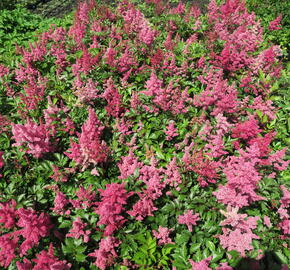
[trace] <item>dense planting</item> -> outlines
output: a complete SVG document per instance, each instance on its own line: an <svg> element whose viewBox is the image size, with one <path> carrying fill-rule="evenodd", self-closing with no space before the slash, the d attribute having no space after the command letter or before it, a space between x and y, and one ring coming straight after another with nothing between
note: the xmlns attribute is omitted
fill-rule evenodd
<svg viewBox="0 0 290 270"><path fill-rule="evenodd" d="M279 60L283 53L280 47L263 39L263 29L253 13L248 12L243 1L230 0L217 4L214 0L210 2L207 14L202 15L197 6L180 3L168 5L159 0L148 0L143 3L121 0L113 7L91 0L80 4L70 27L52 25L49 30L39 35L38 40L25 47L17 47L18 57L15 62L0 65L1 94L0 113L0 159L1 181L0 226L0 265L5 269L193 269L197 270L216 269L288 269L290 258L288 242L290 231L289 211L290 198L285 141L278 139L276 124L279 121L273 95L279 86L277 79L287 77ZM281 31L279 17L270 23L268 31Z"/></svg>

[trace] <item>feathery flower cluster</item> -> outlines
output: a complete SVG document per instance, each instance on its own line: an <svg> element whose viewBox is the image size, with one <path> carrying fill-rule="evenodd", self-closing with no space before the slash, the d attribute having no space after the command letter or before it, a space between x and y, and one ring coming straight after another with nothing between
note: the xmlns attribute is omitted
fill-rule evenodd
<svg viewBox="0 0 290 270"><path fill-rule="evenodd" d="M4 65L0 64L0 78L4 77L4 76L9 74L9 68L5 67Z"/></svg>
<svg viewBox="0 0 290 270"><path fill-rule="evenodd" d="M179 216L178 218L178 222L179 224L183 224L187 225L189 231L192 232L192 226L197 224L197 220L198 221L200 220L199 215L199 213L195 214L194 215L192 210L187 210L184 214Z"/></svg>
<svg viewBox="0 0 290 270"><path fill-rule="evenodd" d="M159 226L158 231L152 230L153 234L158 240L158 245L159 245L174 244L169 236L170 232L174 230L173 229L169 229L165 227Z"/></svg>
<svg viewBox="0 0 290 270"><path fill-rule="evenodd" d="M166 128L165 134L167 135L166 138L166 140L170 140L169 141L173 139L171 138L178 136L177 130L174 125L175 125L174 121L170 121L169 125Z"/></svg>
<svg viewBox="0 0 290 270"><path fill-rule="evenodd" d="M89 236L91 232L90 230L85 230L85 228L87 225L87 224L81 221L80 217L76 217L78 218L73 222L73 226L69 232L70 233L66 234L66 237L72 237L78 239L82 236L83 236L83 240L85 244L86 243L89 241Z"/></svg>
<svg viewBox="0 0 290 270"><path fill-rule="evenodd" d="M280 30L281 28L281 27L280 23L282 18L282 14L281 13L278 17L269 23L269 30L273 31L276 30Z"/></svg>
<svg viewBox="0 0 290 270"><path fill-rule="evenodd" d="M94 110L90 108L89 111L89 117L87 121L83 124L82 129L82 133L78 135L79 143L71 142L71 147L65 155L72 159L85 168L91 163L95 165L102 162L105 162L107 159L108 148L105 142L100 139L104 127L98 119Z"/></svg>
<svg viewBox="0 0 290 270"><path fill-rule="evenodd" d="M69 204L69 200L65 197L67 196L61 192L57 191L54 201L54 208L50 209L54 212L59 215L65 214L69 214L71 212L69 211L65 211L65 207Z"/></svg>
<svg viewBox="0 0 290 270"><path fill-rule="evenodd" d="M197 180L202 187L208 186L209 183L216 183L216 180L219 178L218 173L219 168L220 164L219 162L211 160L205 156L201 149L200 153L195 151L191 156L190 152L191 148L190 146L185 148L183 159L182 160L187 170L195 172L198 176Z"/></svg>
<svg viewBox="0 0 290 270"><path fill-rule="evenodd" d="M212 67L208 73L207 77L203 78L202 76L199 77L200 81L206 85L206 90L202 91L200 95L196 95L194 98L194 106L201 107L206 110L213 106L213 111L212 109L211 115L216 116L219 114L228 113L236 113L238 105L237 98L237 90L233 85L229 85L227 80L222 80L222 73L220 69L215 71Z"/></svg>
<svg viewBox="0 0 290 270"><path fill-rule="evenodd" d="M124 26L128 33L134 32L139 34L137 34L139 40L148 46L150 46L153 42L157 34L157 32L156 31L151 29L148 22L140 11L132 7L123 13L123 17L125 22L126 22L125 26Z"/></svg>
<svg viewBox="0 0 290 270"><path fill-rule="evenodd" d="M140 199L134 205L132 210L126 212L130 215L136 217L136 220L142 221L145 217L150 216L154 216L153 213L153 211L155 211L159 209L155 207L152 199L145 195L140 193L137 193Z"/></svg>
<svg viewBox="0 0 290 270"><path fill-rule="evenodd" d="M92 206L93 205L96 198L96 191L95 193L92 189L92 185L88 185L90 186L87 188L82 187L84 186L80 186L78 190L74 193L77 195L78 199L73 201L71 199L70 201L74 206L75 207L81 209L81 208L84 209Z"/></svg>
<svg viewBox="0 0 290 270"><path fill-rule="evenodd" d="M16 202L13 200L10 201L5 203L0 203L0 224L1 222L3 227L7 229L10 229L14 227L16 223L17 214L16 207Z"/></svg>
<svg viewBox="0 0 290 270"><path fill-rule="evenodd" d="M15 146L23 146L29 148L25 152L32 155L37 158L41 157L46 153L52 152L54 149L50 140L51 136L50 137L48 126L42 123L38 125L29 119L24 125L18 124L12 124L12 130L14 140L17 142L12 145Z"/></svg>
<svg viewBox="0 0 290 270"><path fill-rule="evenodd" d="M288 210L286 209L290 207L290 193L284 185L281 185L280 187L283 193L283 196L280 201L281 204L278 210L279 215L281 220L282 220L279 225L284 235L290 235L290 216L287 211Z"/></svg>
<svg viewBox="0 0 290 270"><path fill-rule="evenodd" d="M209 22L213 23L214 33L211 39L212 44L217 39L225 41L224 48L219 56L214 53L212 55L214 59L213 63L227 71L233 72L250 65L252 61L252 55L248 52L254 52L263 39L262 32L262 28L259 23L255 19L255 15L248 13L245 6L245 2L237 0L227 0L219 8L215 1L211 1L208 8ZM231 26L235 25L235 27Z"/></svg>
<svg viewBox="0 0 290 270"><path fill-rule="evenodd" d="M157 78L156 74L152 71L150 78L146 83L147 90L141 91L144 95L154 97L153 102L160 108L165 111L170 111L174 114L183 113L187 112L188 108L187 109L186 103L191 103L191 99L188 94L188 90L187 88L182 91L179 87L173 87L173 81L171 81L167 87L163 88L162 85L162 81Z"/></svg>
<svg viewBox="0 0 290 270"><path fill-rule="evenodd" d="M236 125L232 130L232 137L234 138L238 138L246 140L256 137L261 131L261 130L259 127L258 122L254 117L250 117L250 119L244 122L236 124Z"/></svg>
<svg viewBox="0 0 290 270"><path fill-rule="evenodd" d="M206 123L207 127L203 129L202 134L202 135L206 137L207 138L202 139L208 142L205 146L205 150L210 152L206 154L210 157L214 158L218 158L226 154L228 154L228 152L224 150L224 146L223 137L229 132L232 125L228 122L226 116L225 118L222 114L218 114L216 117L216 121L217 121L215 128L215 133L209 123Z"/></svg>
<svg viewBox="0 0 290 270"><path fill-rule="evenodd" d="M165 184L176 188L176 190L180 190L179 186L182 182L181 174L180 174L178 165L177 164L177 159L175 156L168 164L168 165L165 170L163 167L162 170L165 176L164 184L165 182Z"/></svg>
<svg viewBox="0 0 290 270"><path fill-rule="evenodd" d="M141 162L138 162L138 160L134 155L133 151L131 150L130 149L128 156L123 156L118 164L118 168L119 168L121 174L118 178L123 180L134 174L134 173L137 169L141 168L142 164Z"/></svg>
<svg viewBox="0 0 290 270"><path fill-rule="evenodd" d="M241 256L245 257L245 250L253 250L252 241L254 239L259 239L259 237L252 232L252 229L255 229L257 225L257 220L261 219L258 217L248 217L247 214L237 214L239 207L233 208L229 206L227 208L227 212L221 211L223 215L227 217L220 225L224 226L228 225L232 227L232 229L222 228L223 234L219 236L220 241L222 246L229 251L234 250L238 251L241 255Z"/></svg>
<svg viewBox="0 0 290 270"><path fill-rule="evenodd" d="M107 225L104 232L104 236L110 236L126 222L126 220L121 214L125 208L123 206L127 204L126 200L132 195L132 192L127 192L125 188L125 184L111 183L113 184L107 184L105 190L99 190L102 201L97 203L97 207L95 211L100 217L99 221L98 221L97 225Z"/></svg>
<svg viewBox="0 0 290 270"><path fill-rule="evenodd" d="M228 181L225 186L219 185L218 191L212 193L215 195L219 202L236 207L236 206L240 208L244 206L247 206L254 201L263 200L264 198L256 194L257 184L262 178L256 168L260 161L260 152L256 144L253 144L245 153L243 150L239 150L240 156L233 156L227 159L227 161L224 167L223 171L226 176Z"/></svg>
<svg viewBox="0 0 290 270"><path fill-rule="evenodd" d="M154 200L158 199L162 194L164 187L165 189L166 183L162 181L164 170L163 168L157 168L157 161L152 156L150 165L142 165L139 171L139 179L143 181L147 188L143 188L141 192L137 192L138 197L139 195L140 200L133 205L133 209L126 212L130 215L136 217L136 220L142 220L148 216L153 216L153 211L157 211L155 210L159 209L154 206Z"/></svg>
<svg viewBox="0 0 290 270"><path fill-rule="evenodd" d="M139 179L143 181L143 182L146 186L146 189L142 191L150 198L154 200L158 199L162 194L162 192L165 186L165 184L162 180L162 171L161 169L156 167L156 160L152 157L150 166L146 165L144 165L139 171L139 175L140 173Z"/></svg>
<svg viewBox="0 0 290 270"><path fill-rule="evenodd" d="M60 269L63 270L67 270L71 269L71 264L66 262L65 260L61 261L56 257L54 255L53 245L51 243L48 250L48 252L44 250L43 250L38 254L36 255L36 259L32 259L32 260L35 264L33 267L31 262L25 258L23 262L24 263L16 262L16 263L18 270L52 270L52 269L56 270Z"/></svg>
<svg viewBox="0 0 290 270"><path fill-rule="evenodd" d="M78 98L80 102L85 103L90 102L95 99L99 97L97 86L99 84L95 82L90 78L89 77L88 81L84 84L78 77L75 82L75 87L76 91L74 93Z"/></svg>
<svg viewBox="0 0 290 270"><path fill-rule="evenodd" d="M0 214L0 223L2 223L6 229L13 229L13 231L5 234L5 233L0 236L0 265L7 268L15 257L19 255L22 257L27 254L27 251L39 244L40 239L49 235L50 230L53 226L50 220L50 217L45 213L41 213L39 216L33 209L26 209L22 208L16 209L16 202L12 200L12 201L5 203L1 203ZM20 244L19 241L20 237L25 240Z"/></svg>
<svg viewBox="0 0 290 270"><path fill-rule="evenodd" d="M114 85L114 82L111 76L106 82L104 85L105 87L105 92L100 96L103 98L107 101L107 105L105 108L108 114L114 117L115 118L120 117L122 113L124 110L124 108L122 108L122 98L118 90Z"/></svg>
<svg viewBox="0 0 290 270"><path fill-rule="evenodd" d="M190 259L189 261L192 267L192 270L211 270L211 268L209 266L210 262L212 258L213 257L209 257L205 259L204 259L199 262L194 262L194 261Z"/></svg>
<svg viewBox="0 0 290 270"><path fill-rule="evenodd" d="M120 241L113 237L109 236L100 240L99 249L97 249L92 253L89 254L89 256L97 258L94 264L101 269L104 270L113 264L116 257L118 257L118 256L115 250L115 247L118 247L121 243Z"/></svg>
<svg viewBox="0 0 290 270"><path fill-rule="evenodd" d="M38 244L41 237L45 237L49 235L50 230L53 226L48 215L42 212L38 217L35 211L29 209L19 208L17 212L19 219L17 223L17 227L23 228L14 233L20 235L26 240L21 244L20 249L20 256L25 255L28 250L34 246Z"/></svg>

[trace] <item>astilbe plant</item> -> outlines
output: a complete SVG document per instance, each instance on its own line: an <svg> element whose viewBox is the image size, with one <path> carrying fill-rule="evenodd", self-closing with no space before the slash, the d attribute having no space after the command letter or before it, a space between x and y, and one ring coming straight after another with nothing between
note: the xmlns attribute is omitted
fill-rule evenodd
<svg viewBox="0 0 290 270"><path fill-rule="evenodd" d="M171 81L167 87L163 87L161 79L160 81L154 72L152 72L150 78L146 83L147 90L140 92L148 96L154 96L153 101L156 106L156 111L160 108L165 111L169 111L175 114L184 113L188 111L188 104L193 103L188 94L188 89L181 90L179 87L173 87L173 81Z"/></svg>
<svg viewBox="0 0 290 270"><path fill-rule="evenodd" d="M281 185L280 187L283 193L283 196L280 201L281 204L278 210L279 215L281 220L282 220L279 224L279 226L281 229L284 235L290 235L290 217L287 211L287 207L288 209L290 205L290 193L284 185Z"/></svg>
<svg viewBox="0 0 290 270"><path fill-rule="evenodd" d="M124 206L127 202L125 201L132 195L132 191L128 193L124 187L125 184L119 184L115 183L111 184L107 184L105 190L99 190L102 201L97 203L97 207L95 211L100 217L100 219L96 225L105 225L104 236L108 236L112 235L115 231L121 227L124 222L127 220L121 215L124 210Z"/></svg>
<svg viewBox="0 0 290 270"><path fill-rule="evenodd" d="M2 235L0 237L0 265L5 268L9 268L8 267L11 263L11 261L17 257L16 252L18 245L19 238L11 233Z"/></svg>
<svg viewBox="0 0 290 270"><path fill-rule="evenodd" d="M83 236L83 240L85 244L86 243L89 241L90 230L85 230L85 228L87 224L81 221L82 220L78 217L73 223L73 227L66 236L67 237L72 237L78 239L82 236Z"/></svg>
<svg viewBox="0 0 290 270"><path fill-rule="evenodd" d="M103 270L107 268L105 267L111 266L114 262L115 258L118 257L118 256L115 250L115 247L117 247L120 245L120 241L113 237L109 236L105 238L104 238L100 241L99 248L94 251L94 252L89 254L89 256L94 257L96 258L95 265L101 269Z"/></svg>
<svg viewBox="0 0 290 270"><path fill-rule="evenodd" d="M7 229L13 229L13 231L6 233L3 231L1 231L2 235L0 237L0 265L6 268L10 265L11 261L19 255L21 257L25 256L30 249L36 246L38 246L41 239L48 236L53 225L48 214L42 212L39 216L33 209L26 209L22 208L16 209L16 204L13 200L1 205L1 213L0 211L1 222L5 227ZM19 241L23 239L24 239L20 245Z"/></svg>
<svg viewBox="0 0 290 270"><path fill-rule="evenodd" d="M0 135L1 139L0 166L4 169L1 199L24 194L11 201L0 202L0 265L5 268L32 269L51 269L90 268L93 264L100 269L124 267L177 269L181 268L231 270L235 263L230 255L234 249L243 257L249 255L253 258L258 250L257 245L263 249L268 243L267 237L262 235L260 227L273 235L269 248L283 252L287 245L285 240L289 234L289 192L279 173L287 168L289 161L283 161L287 149L279 149L271 121L281 121L276 116L276 102L271 101L273 83L281 74L282 67L278 60L281 53L279 46L266 44L263 38L263 29L254 14L247 11L244 1L227 0L218 5L214 0L210 1L207 17L203 15L198 8L181 2L172 7L160 0L149 0L141 4L127 0L121 1L114 7L104 6L92 0L80 3L73 23L69 28L53 26L25 48L17 48L20 58L16 68L0 65L0 79L3 84L4 101L9 105L0 112ZM211 241L224 256L219 260L200 245L202 257L197 255L189 261L195 243L180 243L183 236L194 230L194 225L208 246ZM159 244L143 265L138 258L140 251L134 235L140 230L152 232ZM82 241L86 248L82 255L91 257L79 263L80 256L65 255L67 237L75 246ZM225 218L215 215L213 227L220 232L203 231L217 207ZM29 155L24 155L25 160L16 160L16 155L10 153L10 145L19 147ZM37 196L50 200L44 211L42 202L35 201L35 189L38 185L46 187ZM269 30L280 30L280 16L269 24ZM266 180L270 182L273 193L267 194ZM172 242L172 254L163 255ZM81 121L86 110L89 118L81 125ZM278 211L277 215L270 213L270 205ZM189 209L193 209L177 215L179 209ZM52 243L57 249L59 258L54 254ZM17 209L15 200L24 207ZM25 207L34 203L35 210ZM17 164L15 171L11 171L12 164ZM15 104L16 110L10 109L10 104ZM281 194L275 192L281 184ZM193 234L191 241L200 237Z"/></svg>
<svg viewBox="0 0 290 270"><path fill-rule="evenodd" d="M169 141L173 139L171 138L178 136L177 130L174 125L175 124L174 121L171 121L167 127L166 128L165 134L167 135L166 138L166 140L170 140Z"/></svg>
<svg viewBox="0 0 290 270"><path fill-rule="evenodd" d="M152 230L153 234L158 240L158 245L159 245L174 244L169 236L170 232L174 230L173 229L169 229L165 227L159 226L158 231Z"/></svg>
<svg viewBox="0 0 290 270"><path fill-rule="evenodd" d="M183 224L187 225L189 231L192 232L192 226L198 224L196 223L199 219L200 221L199 214L200 213L195 214L194 215L192 210L187 210L184 214L179 216L178 218L178 222L179 224Z"/></svg>
<svg viewBox="0 0 290 270"><path fill-rule="evenodd" d="M88 167L91 163L95 165L107 161L108 148L105 142L101 138L102 131L104 130L104 127L98 119L94 110L90 108L89 111L89 117L82 127L82 132L78 133L79 143L74 143L76 142L71 141L71 147L66 154L69 158L73 159L76 163L80 165L84 168Z"/></svg>
<svg viewBox="0 0 290 270"><path fill-rule="evenodd" d="M103 98L107 101L107 105L105 108L108 114L116 118L117 117L121 116L121 115L124 110L124 108L122 108L122 99L120 94L118 90L114 85L113 79L111 77L106 81L105 86L105 92L100 96Z"/></svg>
<svg viewBox="0 0 290 270"><path fill-rule="evenodd" d="M51 136L47 125L41 123L38 125L29 119L24 125L20 124L12 124L12 129L13 137L17 143L12 144L15 146L23 146L29 148L24 151L35 156L33 157L40 158L45 154L53 151L54 148L51 142Z"/></svg>
<svg viewBox="0 0 290 270"><path fill-rule="evenodd" d="M204 259L199 262L194 262L193 260L189 260L190 263L192 267L192 270L198 269L203 270L209 270L212 268L209 268L210 260L211 262L211 257Z"/></svg>
<svg viewBox="0 0 290 270"><path fill-rule="evenodd" d="M0 209L0 220L1 226L4 226L4 228L9 229L13 228L15 226L16 222L17 215L16 208L16 202L13 200L10 201L5 203L0 203L1 208Z"/></svg>
<svg viewBox="0 0 290 270"><path fill-rule="evenodd" d="M25 258L23 263L17 262L17 266L18 270L41 270L58 269L67 270L71 269L72 264L60 260L56 257L54 255L53 245L51 243L48 250L48 251L43 250L38 254L37 254L35 259L34 260L33 258L31 263L30 261L26 259ZM32 262L36 263L33 267Z"/></svg>
<svg viewBox="0 0 290 270"><path fill-rule="evenodd" d="M19 219L17 223L17 227L23 228L15 232L16 235L21 235L25 240L20 247L20 255L25 255L28 250L39 243L40 239L49 235L50 230L53 226L50 220L50 217L45 213L41 213L38 217L34 210L20 208L17 212Z"/></svg>
<svg viewBox="0 0 290 270"><path fill-rule="evenodd" d="M249 150L253 152L253 156L251 158L247 158L242 155L238 157L234 156L228 159L223 171L226 176L228 180L227 184L223 186L219 184L219 191L212 193L217 197L218 201L222 202L223 204L240 207L247 206L254 201L263 200L264 198L256 194L257 185L260 180L261 182L261 176L257 170L256 166L259 162L259 150L255 144ZM243 152L241 149L240 151L241 155Z"/></svg>
<svg viewBox="0 0 290 270"><path fill-rule="evenodd" d="M190 146L185 148L183 159L182 160L187 171L192 171L196 173L198 175L197 180L203 188L204 187L206 186L210 183L216 183L217 179L219 179L218 171L220 166L219 162L213 161L206 157L204 153L200 151L201 152L193 151L192 155L190 152L191 148Z"/></svg>
<svg viewBox="0 0 290 270"><path fill-rule="evenodd" d="M128 156L123 156L118 164L118 168L119 168L121 174L117 177L120 179L124 179L123 180L134 174L134 173L136 170L141 168L142 164L142 163L138 161L137 156L136 158L132 150L130 150Z"/></svg>
<svg viewBox="0 0 290 270"><path fill-rule="evenodd" d="M221 211L224 216L228 217L223 221L222 221L220 225L225 226L227 225L232 227L232 229L222 228L223 234L219 236L220 242L221 240L221 245L229 250L235 250L239 252L245 258L245 251L254 249L251 243L253 239L258 239L260 238L251 231L257 227L257 220L261 219L258 217L248 217L247 214L238 214L238 207L234 208L230 207L227 207L227 212Z"/></svg>
<svg viewBox="0 0 290 270"><path fill-rule="evenodd" d="M278 17L269 23L269 30L273 31L276 30L280 30L281 28L281 27L280 23L282 18L282 14L281 13Z"/></svg>

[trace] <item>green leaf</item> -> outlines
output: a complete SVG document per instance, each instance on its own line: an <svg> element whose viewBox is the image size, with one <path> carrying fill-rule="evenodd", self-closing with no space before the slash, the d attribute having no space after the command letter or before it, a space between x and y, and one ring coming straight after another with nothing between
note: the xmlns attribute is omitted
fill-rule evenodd
<svg viewBox="0 0 290 270"><path fill-rule="evenodd" d="M76 257L76 261L80 262L84 262L86 259L86 255L82 254L76 254L75 259Z"/></svg>
<svg viewBox="0 0 290 270"><path fill-rule="evenodd" d="M283 253L281 250L279 250L275 252L274 253L279 260L282 264L288 264L288 262L287 258Z"/></svg>
<svg viewBox="0 0 290 270"><path fill-rule="evenodd" d="M71 227L72 224L71 221L67 220L64 220L59 226L59 228L66 228Z"/></svg>
<svg viewBox="0 0 290 270"><path fill-rule="evenodd" d="M213 254L215 251L215 246L213 242L209 240L207 240L206 242L206 246Z"/></svg>
<svg viewBox="0 0 290 270"><path fill-rule="evenodd" d="M290 250L286 248L284 248L283 251L286 256L287 256L289 262L290 258Z"/></svg>
<svg viewBox="0 0 290 270"><path fill-rule="evenodd" d="M191 233L187 231L185 231L181 234L177 234L176 239L175 237L175 242L179 245L183 244L188 242L191 236Z"/></svg>
<svg viewBox="0 0 290 270"><path fill-rule="evenodd" d="M190 248L190 254L192 254L196 252L196 251L200 249L201 243L194 243L196 244L192 244Z"/></svg>
<svg viewBox="0 0 290 270"><path fill-rule="evenodd" d="M222 253L213 253L211 262L213 262L211 263L217 262L223 258L224 254L224 252L220 252Z"/></svg>

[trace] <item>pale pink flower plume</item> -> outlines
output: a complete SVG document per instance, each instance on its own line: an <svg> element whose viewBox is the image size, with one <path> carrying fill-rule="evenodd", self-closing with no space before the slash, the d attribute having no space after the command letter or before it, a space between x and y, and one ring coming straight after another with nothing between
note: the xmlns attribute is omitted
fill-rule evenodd
<svg viewBox="0 0 290 270"><path fill-rule="evenodd" d="M197 224L197 221L200 220L199 215L199 213L195 214L194 215L192 210L187 210L184 214L179 216L178 218L178 222L179 224L183 224L187 225L189 231L192 232L192 226Z"/></svg>
<svg viewBox="0 0 290 270"><path fill-rule="evenodd" d="M269 228L273 227L272 226L270 218L268 216L264 216L263 221L265 225Z"/></svg>
<svg viewBox="0 0 290 270"><path fill-rule="evenodd" d="M189 261L192 267L192 270L211 270L211 268L209 266L210 262L212 258L213 257L209 257L205 259L204 259L199 262L194 262L194 261L190 259Z"/></svg>
<svg viewBox="0 0 290 270"><path fill-rule="evenodd" d="M166 128L165 134L167 135L166 138L166 140L170 141L173 138L179 135L177 131L178 131L176 127L175 129L175 123L174 121L170 121L169 125Z"/></svg>
<svg viewBox="0 0 290 270"><path fill-rule="evenodd" d="M152 230L153 234L158 240L158 245L159 245L174 244L169 236L169 235L171 231L172 233L173 229L169 229L165 227L159 226L158 231Z"/></svg>

